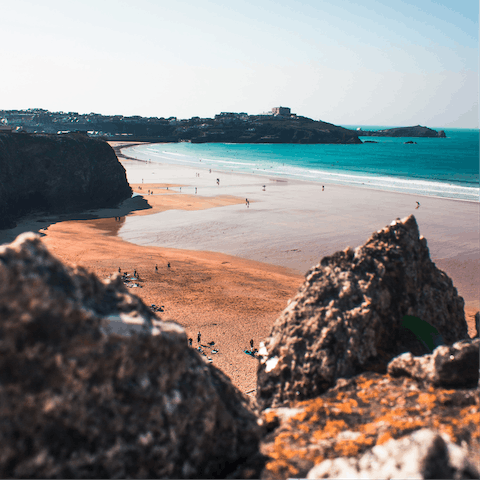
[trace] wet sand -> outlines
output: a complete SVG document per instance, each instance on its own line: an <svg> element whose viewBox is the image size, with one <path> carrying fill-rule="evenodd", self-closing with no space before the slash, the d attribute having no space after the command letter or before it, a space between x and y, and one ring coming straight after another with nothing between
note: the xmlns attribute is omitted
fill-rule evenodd
<svg viewBox="0 0 480 480"><path fill-rule="evenodd" d="M200 164L196 167L176 166L153 163L132 162L128 169L129 182L151 182L158 178L180 185L170 189L181 195L210 198L220 195L231 195L244 199L239 204L199 211L172 210L146 217L128 217L118 234L125 240L142 245L220 252L289 268L302 275L323 257L350 246L355 247L364 243L374 231L382 228L393 220L414 214L421 234L427 239L432 260L451 277L460 294L464 299L469 313L479 310L479 282L480 264L479 241L479 203L405 194L328 184L323 191L318 183L282 179L209 170ZM127 148L124 153L137 155L141 159L149 158ZM247 197L250 203L248 209L244 201ZM417 199L422 205L417 209Z"/></svg>
<svg viewBox="0 0 480 480"><path fill-rule="evenodd" d="M422 197L420 209L415 209L417 197L410 195L328 185L323 192L320 185L306 182L280 181L262 176L234 174L199 168L163 165L122 158L130 184L138 195L114 209L94 210L72 217L27 219L14 230L0 232L0 242L9 241L22 231L39 229L48 248L66 263L83 265L102 278L108 278L120 269L131 273L136 270L140 277L139 287L131 289L149 305L165 306L159 317L176 321L185 327L197 349L197 331L201 332L201 347L215 365L222 369L243 392L253 394L256 382L256 360L244 353L253 338L255 348L268 334L273 322L302 283L305 272L325 255L347 247L363 244L374 231L384 227L394 219L415 213L421 234L427 238L432 260L450 276L466 303L466 316L470 334L474 332L473 315L479 308L478 281L479 266L478 203Z"/></svg>

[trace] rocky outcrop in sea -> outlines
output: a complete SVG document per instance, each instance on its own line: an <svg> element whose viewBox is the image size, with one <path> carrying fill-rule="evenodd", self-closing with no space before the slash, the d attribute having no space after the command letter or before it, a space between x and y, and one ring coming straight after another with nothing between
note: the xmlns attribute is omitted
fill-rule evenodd
<svg viewBox="0 0 480 480"><path fill-rule="evenodd" d="M418 125L416 126L404 127L400 127L388 129L379 130L375 131L369 131L357 130L357 133L361 136L368 136L391 137L433 137L446 138L445 131L441 130L439 131L423 126ZM414 142L404 142L407 143L416 143Z"/></svg>
<svg viewBox="0 0 480 480"><path fill-rule="evenodd" d="M59 135L16 133L0 133L0 229L13 227L21 216L32 213L71 213L96 208L112 207L131 196L132 192L126 178L125 169L118 161L112 148L103 140L90 138L85 134L76 133Z"/></svg>

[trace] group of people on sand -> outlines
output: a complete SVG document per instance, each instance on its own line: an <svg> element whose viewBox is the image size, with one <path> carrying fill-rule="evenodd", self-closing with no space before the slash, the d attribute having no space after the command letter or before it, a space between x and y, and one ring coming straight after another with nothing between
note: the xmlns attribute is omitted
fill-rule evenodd
<svg viewBox="0 0 480 480"><path fill-rule="evenodd" d="M206 356L206 355L202 348L212 348L211 353L214 354L218 353L219 351L217 347L214 348L215 343L213 340L206 345L201 344L202 335L200 331L197 334L197 341L198 347L196 348L202 355ZM244 350L244 354L245 353L255 358L258 351L258 349L254 348L254 341L252 338L250 341L250 350ZM189 337L188 342L189 346L193 347L193 339ZM208 360L211 361L211 359L209 356Z"/></svg>

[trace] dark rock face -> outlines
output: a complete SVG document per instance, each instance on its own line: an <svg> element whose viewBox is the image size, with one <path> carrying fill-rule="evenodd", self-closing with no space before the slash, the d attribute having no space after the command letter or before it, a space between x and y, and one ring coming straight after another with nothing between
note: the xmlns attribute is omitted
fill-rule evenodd
<svg viewBox="0 0 480 480"><path fill-rule="evenodd" d="M468 386L473 387L478 384L479 374L479 365L480 343L479 339L473 340L464 340L456 343L451 346L440 346L435 349L433 354L415 357L409 352L403 354L395 358L389 363L387 371L391 376L409 376L415 379L431 383L436 386L452 386L456 387L461 386Z"/></svg>
<svg viewBox="0 0 480 480"><path fill-rule="evenodd" d="M331 256L323 258L319 264L307 273L304 285L274 324L270 335L259 352L263 357L258 369L257 401L260 407L279 406L293 401L316 397L331 387L338 378L348 378L367 370L385 372L389 361L394 357L405 352L421 355L430 352L423 342L401 324L405 315L416 317L436 328L447 345L468 337L464 314L464 302L446 274L438 269L430 259L426 240L420 236L414 216L408 216L375 233L363 246L338 252Z"/></svg>
<svg viewBox="0 0 480 480"><path fill-rule="evenodd" d="M469 461L468 452L431 429L422 429L397 440L393 439L382 445L377 445L365 453L359 458L349 458L343 457L325 461L315 467L308 473L307 478L311 479L328 478L381 478L388 479L393 478L442 479L478 478L479 472Z"/></svg>
<svg viewBox="0 0 480 480"><path fill-rule="evenodd" d="M416 126L395 128L375 131L362 131L358 134L361 136L372 136L395 137L435 137L446 138L446 133L442 130L438 131L422 126L418 125ZM413 142L405 142L408 143L415 143Z"/></svg>
<svg viewBox="0 0 480 480"><path fill-rule="evenodd" d="M90 138L82 134L69 134L61 135L0 133L0 228L7 228L15 226L15 221L21 216L32 212L63 213L79 211L92 208L110 207L131 196L132 191L127 181L124 168L118 161L112 148L105 141Z"/></svg>
<svg viewBox="0 0 480 480"><path fill-rule="evenodd" d="M14 243L0 247L0 442L0 476L28 478L220 478L257 475L262 459L258 455L259 427L246 399L219 370L203 361L196 351L188 347L185 331L177 324L159 321L139 299L127 291L119 277L104 283L82 268L70 269L50 255L36 235L27 233L18 237Z"/></svg>

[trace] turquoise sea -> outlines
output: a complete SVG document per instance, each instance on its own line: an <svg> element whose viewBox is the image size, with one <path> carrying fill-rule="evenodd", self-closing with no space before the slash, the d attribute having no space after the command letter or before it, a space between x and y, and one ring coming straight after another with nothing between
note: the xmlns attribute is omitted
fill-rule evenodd
<svg viewBox="0 0 480 480"><path fill-rule="evenodd" d="M448 138L410 138L360 137L362 141L374 141L379 143L366 143L362 145L310 145L288 144L194 144L188 143L147 145L135 147L136 151L146 154L150 160L164 163L194 166L235 172L311 181L326 184L331 183L430 196L442 197L479 202L479 131L474 129L444 129ZM360 126L364 130L376 130L392 127L378 126ZM404 144L411 140L418 144ZM355 130L358 126L346 126Z"/></svg>

